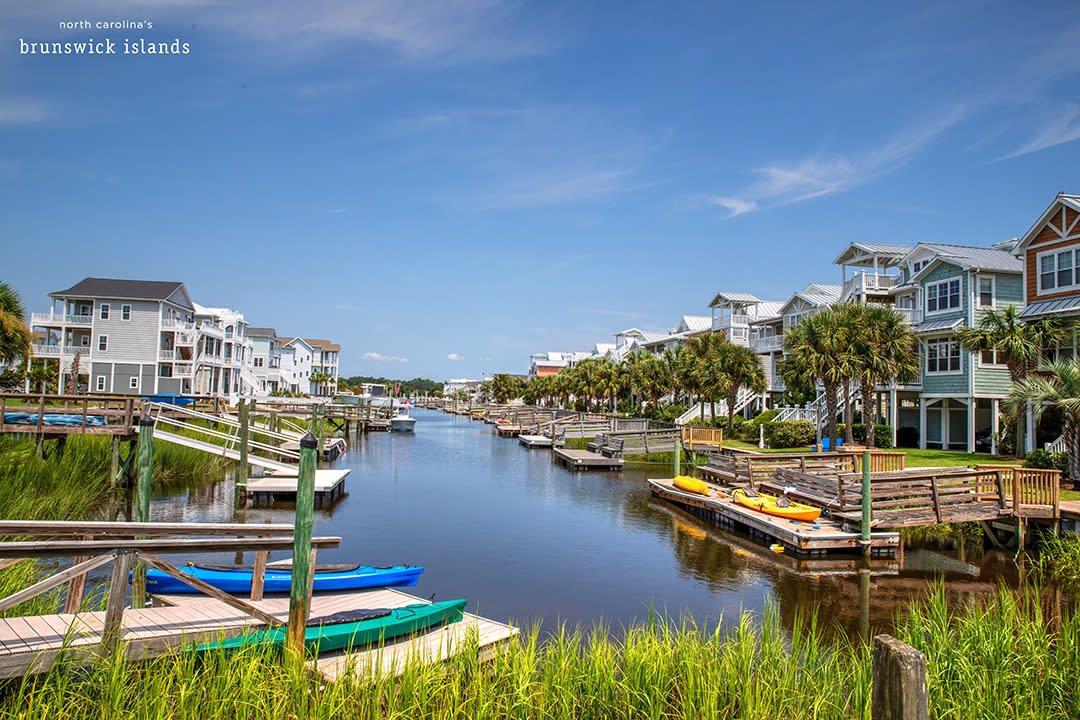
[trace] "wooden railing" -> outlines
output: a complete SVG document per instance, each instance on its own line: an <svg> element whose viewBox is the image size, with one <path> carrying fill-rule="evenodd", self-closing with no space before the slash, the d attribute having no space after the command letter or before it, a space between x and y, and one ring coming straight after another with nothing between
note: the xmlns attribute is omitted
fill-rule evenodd
<svg viewBox="0 0 1080 720"><path fill-rule="evenodd" d="M798 470L803 473L813 473L834 475L854 472L855 465L852 454L838 453L811 453L773 454L756 455L742 454L729 456L721 455L710 457L708 464L698 467L704 472L735 483L745 483L755 487L757 483L771 479L778 469L786 468Z"/></svg>
<svg viewBox="0 0 1080 720"><path fill-rule="evenodd" d="M1060 516L1060 490L1061 472L1053 469L1026 468L1018 465L976 465L976 470L1001 470L1006 496L1018 515L1028 517L1051 517L1056 518Z"/></svg>
<svg viewBox="0 0 1080 720"><path fill-rule="evenodd" d="M0 562L29 558L52 558L75 557L74 564L0 600L0 611L7 610L52 589L69 583L65 612L78 613L82 603L87 573L112 562L113 566L106 606L102 644L107 647L119 644L129 575L136 559L271 626L282 625L281 621L247 601L225 593L180 570L161 558L158 554L256 551L256 565L265 568L267 553L273 550L292 550L294 545L294 526L278 524L256 525L231 524L97 522L57 522L0 520L0 535L51 538L0 542ZM311 539L312 557L317 549L338 547L340 537L317 537ZM262 583L254 580L251 600L261 600ZM310 608L311 587L293 589L308 600L304 606Z"/></svg>
<svg viewBox="0 0 1080 720"><path fill-rule="evenodd" d="M137 410L141 404L139 398L132 396L58 395L33 394L0 394L0 432L28 432L41 433L47 427L58 432L116 432L131 434L137 421ZM46 426L44 416L52 413L81 416L81 423L76 426ZM6 414L11 412L30 413L36 416L36 423L32 425L5 422ZM88 424L91 417L100 418L105 422L106 426Z"/></svg>
<svg viewBox="0 0 1080 720"><path fill-rule="evenodd" d="M696 427L687 425L682 428L682 440L685 447L691 451L694 450L695 445L719 449L723 447L723 428L716 428Z"/></svg>
<svg viewBox="0 0 1080 720"><path fill-rule="evenodd" d="M901 451L887 451L870 449L870 469L871 473L891 472L904 470L906 463L906 454ZM855 472L862 472L863 450L848 449L842 446L837 449L839 453L848 453L854 455Z"/></svg>

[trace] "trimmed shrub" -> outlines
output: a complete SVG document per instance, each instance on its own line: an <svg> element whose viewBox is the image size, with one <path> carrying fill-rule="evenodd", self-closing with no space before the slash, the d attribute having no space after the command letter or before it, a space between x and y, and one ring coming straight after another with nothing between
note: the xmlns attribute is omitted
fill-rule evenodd
<svg viewBox="0 0 1080 720"><path fill-rule="evenodd" d="M736 428L740 436L748 440L757 441L759 437L759 427L763 424L771 422L780 413L780 409L773 409L764 411L753 418L745 421L741 426L737 426Z"/></svg>
<svg viewBox="0 0 1080 720"><path fill-rule="evenodd" d="M771 448L789 448L809 445L815 442L815 431L814 426L810 421L796 421L769 422L764 424L764 435L767 446Z"/></svg>
<svg viewBox="0 0 1080 720"><path fill-rule="evenodd" d="M1063 452L1053 453L1043 449L1035 449L1026 454L1025 458L1024 467L1039 469L1056 469L1068 474L1068 463L1067 454Z"/></svg>

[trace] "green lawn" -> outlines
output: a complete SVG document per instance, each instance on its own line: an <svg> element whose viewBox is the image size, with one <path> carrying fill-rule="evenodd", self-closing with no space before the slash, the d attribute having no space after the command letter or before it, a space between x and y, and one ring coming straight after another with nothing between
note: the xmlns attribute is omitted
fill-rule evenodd
<svg viewBox="0 0 1080 720"><path fill-rule="evenodd" d="M1011 464L1023 462L1015 458L1003 456L992 456L988 454L975 454L952 451L936 450L904 449L906 457L906 467L925 467L964 466L976 464L992 464L996 463ZM811 451L810 446L776 449L759 449L757 444L745 441L725 439L724 446L728 447L757 452L770 453L806 453Z"/></svg>

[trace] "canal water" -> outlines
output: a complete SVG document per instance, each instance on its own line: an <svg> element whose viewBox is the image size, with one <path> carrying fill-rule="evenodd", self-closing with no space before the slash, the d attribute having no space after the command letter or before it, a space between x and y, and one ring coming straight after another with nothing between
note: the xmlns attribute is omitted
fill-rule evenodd
<svg viewBox="0 0 1080 720"><path fill-rule="evenodd" d="M435 411L415 410L416 433L375 433L352 439L350 451L332 466L350 469L346 494L331 506L315 509L315 535L342 536L341 548L319 552L319 561L422 565L426 568L418 585L405 591L427 598L468 598L470 612L526 626L539 621L547 632L562 622L589 628L601 620L615 630L659 612L675 617L689 612L700 625L735 621L742 611L762 611L768 602L777 603L785 623L815 607L820 620L853 635L889 629L898 610L908 599L923 596L936 577L943 577L948 595L958 601L995 594L999 578L1016 583L1016 568L1010 556L991 553L972 556L960 550L907 549L899 559L872 561L868 567L855 557L807 560L775 552L752 538L720 529L651 496L645 478L671 476L670 465L630 467L621 472L571 472L553 463L549 450L527 450L514 439L498 438L490 425ZM229 479L200 489L154 499L151 514L153 521L292 522L293 507L286 503L236 510Z"/></svg>

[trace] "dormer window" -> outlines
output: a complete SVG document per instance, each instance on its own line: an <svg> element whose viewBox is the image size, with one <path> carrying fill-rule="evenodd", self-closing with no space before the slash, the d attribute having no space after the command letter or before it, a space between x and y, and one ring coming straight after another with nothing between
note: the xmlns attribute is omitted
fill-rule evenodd
<svg viewBox="0 0 1080 720"><path fill-rule="evenodd" d="M928 264L929 260L924 260L913 262L911 268L911 273L913 277L916 274L924 267Z"/></svg>

